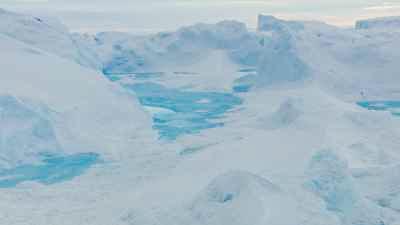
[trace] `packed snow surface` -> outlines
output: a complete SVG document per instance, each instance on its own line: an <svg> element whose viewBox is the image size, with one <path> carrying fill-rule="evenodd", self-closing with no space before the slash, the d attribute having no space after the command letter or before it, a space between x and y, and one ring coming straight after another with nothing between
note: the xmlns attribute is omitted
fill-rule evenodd
<svg viewBox="0 0 400 225"><path fill-rule="evenodd" d="M15 225L168 225L172 224L183 225L296 225L400 225L400 209L400 124L399 113L398 71L400 34L393 19L378 19L356 26L366 28L378 27L383 29L342 29L318 22L286 21L260 14L258 31L251 31L242 22L226 21L215 24L196 24L175 31L143 36L114 32L106 32L93 35L72 33L56 19L39 16L23 15L0 10L0 166L0 224Z"/></svg>

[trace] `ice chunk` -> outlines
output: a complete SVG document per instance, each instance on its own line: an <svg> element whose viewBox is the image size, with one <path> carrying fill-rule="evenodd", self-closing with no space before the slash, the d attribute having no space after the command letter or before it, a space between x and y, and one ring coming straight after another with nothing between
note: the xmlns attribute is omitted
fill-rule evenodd
<svg viewBox="0 0 400 225"><path fill-rule="evenodd" d="M278 19L272 16L266 15L261 15L261 13L258 17L258 25L257 27L258 31L281 31L289 28L293 29L302 29L303 25L299 22L290 21L286 21Z"/></svg>
<svg viewBox="0 0 400 225"><path fill-rule="evenodd" d="M61 151L61 148L59 144L51 121L39 112L25 105L23 102L12 96L2 95L0 98L0 167L11 167L38 160L43 153L57 153Z"/></svg>
<svg viewBox="0 0 400 225"><path fill-rule="evenodd" d="M400 17L384 17L380 18L370 19L365 20L361 20L356 22L356 29L400 29Z"/></svg>
<svg viewBox="0 0 400 225"><path fill-rule="evenodd" d="M280 188L264 178L258 176L247 172L237 171L233 171L221 175L217 177L199 194L190 207L191 214L198 224L211 224L215 225L220 224L242 225L253 224L290 224L296 221L295 208L294 204L288 199ZM283 219L283 213L292 215Z"/></svg>
<svg viewBox="0 0 400 225"><path fill-rule="evenodd" d="M290 32L282 31L273 36L269 39L264 47L264 51L258 66L258 81L257 86L265 86L285 83L292 82L301 81L311 76L310 70L308 66L301 58L292 35Z"/></svg>
<svg viewBox="0 0 400 225"><path fill-rule="evenodd" d="M37 17L10 12L3 10L0 13L0 34L7 36L35 47L67 59L74 61L79 64L93 68L100 68L100 63L95 54L91 49L83 45L83 41L79 35L74 35L69 32L68 28L56 19L48 17Z"/></svg>
<svg viewBox="0 0 400 225"><path fill-rule="evenodd" d="M322 150L313 157L308 168L307 173L309 181L306 185L317 195L325 201L327 209L336 213L341 220L343 224L363 224L374 225L385 224L386 219L380 208L366 200L360 195L355 186L346 162L339 157L336 153L330 150Z"/></svg>

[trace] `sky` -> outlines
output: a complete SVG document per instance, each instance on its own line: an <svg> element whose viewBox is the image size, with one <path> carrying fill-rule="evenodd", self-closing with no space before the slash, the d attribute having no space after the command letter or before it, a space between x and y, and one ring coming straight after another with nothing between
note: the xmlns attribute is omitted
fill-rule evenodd
<svg viewBox="0 0 400 225"><path fill-rule="evenodd" d="M149 33L167 30L172 30L199 22L213 23L223 20L238 20L244 22L251 28L256 27L257 14L270 14L283 19L306 20L318 20L339 26L352 26L357 19L387 16L400 16L400 0L277 0L0 0L0 7L11 10L37 15L55 16L59 18L74 31L89 32L94 32L114 30L138 33Z"/></svg>

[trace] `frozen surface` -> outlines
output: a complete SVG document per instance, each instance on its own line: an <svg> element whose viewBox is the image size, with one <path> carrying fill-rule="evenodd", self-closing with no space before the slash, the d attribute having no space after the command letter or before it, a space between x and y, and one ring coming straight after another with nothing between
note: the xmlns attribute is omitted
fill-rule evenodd
<svg viewBox="0 0 400 225"><path fill-rule="evenodd" d="M388 111L392 113L393 115L400 116L400 101L361 101L357 103L357 104L367 109L371 110L384 111Z"/></svg>
<svg viewBox="0 0 400 225"><path fill-rule="evenodd" d="M226 21L215 24L196 24L175 31L143 36L114 32L94 34L72 34L55 19L22 15L0 10L0 65L2 69L0 87L0 187L0 222L9 225L111 225L155 224L208 225L297 225L400 225L400 188L399 178L400 120L386 111L397 114L400 99L398 70L400 34L391 24L379 24L380 29L342 29L318 22L285 21L269 16L259 16L259 29L253 32L240 22Z"/></svg>
<svg viewBox="0 0 400 225"><path fill-rule="evenodd" d="M202 130L212 128L223 126L224 122L218 122L219 118L223 117L225 113L241 103L241 99L229 93L206 92L184 91L166 88L158 84L152 83L140 83L132 85L126 85L125 87L134 91L137 95L142 105L149 107L165 109L169 111L159 111L154 114L153 118L154 128L158 129L160 134L160 138L165 139L175 139L181 135L186 134L193 134L198 133Z"/></svg>
<svg viewBox="0 0 400 225"><path fill-rule="evenodd" d="M39 153L43 152L52 153L63 151L57 139L54 128L50 120L46 116L46 108L30 106L25 102L9 95L4 95L0 97L0 119L1 123L0 132L1 137L0 148L0 168L3 168L16 166L21 163L25 163L35 161Z"/></svg>
<svg viewBox="0 0 400 225"><path fill-rule="evenodd" d="M70 180L77 176L81 175L85 170L89 168L98 161L99 156L94 153L83 153L69 156L60 156L44 155L41 163L37 165L21 165L12 169L0 170L0 188L10 188L15 187L20 183L28 181L36 181L40 183L48 185Z"/></svg>

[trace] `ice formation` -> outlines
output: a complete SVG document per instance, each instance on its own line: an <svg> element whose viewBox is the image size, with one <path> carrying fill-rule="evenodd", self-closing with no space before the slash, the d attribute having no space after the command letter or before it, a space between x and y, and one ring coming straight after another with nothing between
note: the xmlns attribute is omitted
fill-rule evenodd
<svg viewBox="0 0 400 225"><path fill-rule="evenodd" d="M9 225L76 224L101 225L166 224L199 225L298 224L321 225L398 225L400 220L399 161L400 121L398 115L398 70L400 34L395 18L359 22L356 29L344 29L317 22L284 21L270 16L259 15L258 31L249 30L242 22L226 21L215 24L198 24L170 32L141 36L118 32L106 32L93 35L73 33L55 19L24 15L0 10L0 65L2 69L0 87L0 222Z"/></svg>
<svg viewBox="0 0 400 225"><path fill-rule="evenodd" d="M357 21L356 24L356 29L399 29L400 27L400 17L387 17L383 18L371 19Z"/></svg>

